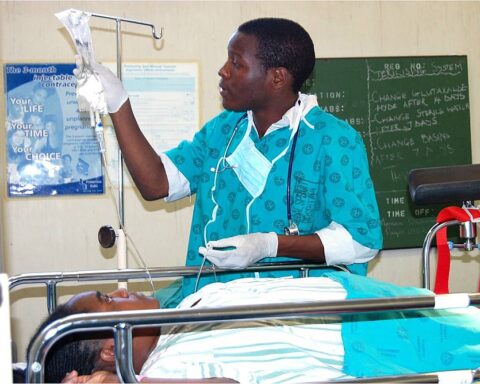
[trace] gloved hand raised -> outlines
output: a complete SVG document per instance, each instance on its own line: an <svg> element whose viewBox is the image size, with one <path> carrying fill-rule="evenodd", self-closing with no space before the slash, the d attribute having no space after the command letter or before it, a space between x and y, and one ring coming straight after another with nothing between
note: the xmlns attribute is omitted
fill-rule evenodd
<svg viewBox="0 0 480 384"><path fill-rule="evenodd" d="M77 67L72 73L77 77L77 94L80 110L87 110L86 105L91 109L103 113L116 113L128 98L128 94L124 88L122 83L114 73L104 66L97 63L93 63L88 67L83 66L83 60L80 55L76 55L75 59Z"/></svg>
<svg viewBox="0 0 480 384"><path fill-rule="evenodd" d="M208 242L207 247L200 247L199 251L204 257L217 266L223 268L241 269L253 264L258 261L266 257L276 257L278 248L278 237L276 233L271 232L269 233L256 233L236 236L215 241Z"/></svg>

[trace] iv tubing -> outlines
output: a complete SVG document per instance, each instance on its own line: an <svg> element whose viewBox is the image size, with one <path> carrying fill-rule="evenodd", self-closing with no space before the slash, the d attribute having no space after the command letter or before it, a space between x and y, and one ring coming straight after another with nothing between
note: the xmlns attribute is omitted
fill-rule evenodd
<svg viewBox="0 0 480 384"><path fill-rule="evenodd" d="M117 265L119 269L127 268L127 251L125 234L123 230L125 224L124 211L124 182L123 159L120 149L118 151L118 202L119 224L119 234L117 250ZM122 77L122 61L121 26L121 22L132 23L151 27L153 38L159 40L163 35L163 27L158 35L155 30L155 25L136 20L123 18L107 15L94 13L90 13L91 16L113 20L116 22L116 54L117 76L121 81Z"/></svg>

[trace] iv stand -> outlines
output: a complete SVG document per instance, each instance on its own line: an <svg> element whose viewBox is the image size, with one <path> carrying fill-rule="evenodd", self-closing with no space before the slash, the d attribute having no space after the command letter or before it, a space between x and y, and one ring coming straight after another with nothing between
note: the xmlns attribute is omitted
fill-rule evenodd
<svg viewBox="0 0 480 384"><path fill-rule="evenodd" d="M118 206L119 220L118 239L116 257L117 255L117 269L127 269L127 253L126 238L124 230L125 219L124 216L124 181L123 158L120 148L118 150ZM125 22L147 26L151 28L153 38L157 40L161 39L163 35L163 28L160 29L160 34L157 34L154 24L147 23L142 21L95 13L90 13L91 16L101 18L113 20L116 22L116 55L117 77L122 81L122 51L121 28L121 22ZM126 282L119 282L119 288L126 288Z"/></svg>

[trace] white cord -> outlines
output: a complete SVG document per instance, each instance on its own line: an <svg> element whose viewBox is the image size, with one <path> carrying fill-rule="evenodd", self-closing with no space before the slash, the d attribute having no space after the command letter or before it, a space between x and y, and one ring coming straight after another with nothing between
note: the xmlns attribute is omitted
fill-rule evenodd
<svg viewBox="0 0 480 384"><path fill-rule="evenodd" d="M197 292L200 279L202 272L203 269L207 260L205 257L204 257L199 269L196 280L194 288L194 292ZM215 282L218 282L216 272L216 267L212 262L212 266Z"/></svg>
<svg viewBox="0 0 480 384"><path fill-rule="evenodd" d="M102 121L98 112L95 112L95 132L98 144L99 144L99 150L102 155L105 151L105 146L104 133Z"/></svg>
<svg viewBox="0 0 480 384"><path fill-rule="evenodd" d="M117 200L117 196L111 179L108 167L107 158L105 148L104 132L100 117L97 112L95 115L95 131L100 148L100 152L102 160L106 178L108 182L108 186L111 192L111 196L113 200L118 220L120 221L120 214L118 205L116 204ZM128 243L130 243L136 257L138 258L137 263L140 259L141 266L145 271L147 273L148 279L152 288L152 295L156 290L154 283L148 267L135 244L133 240L128 233L125 226L123 224L123 229L127 241L127 249L129 248ZM92 110L91 112L91 119L92 117Z"/></svg>
<svg viewBox="0 0 480 384"><path fill-rule="evenodd" d="M147 265L141 255L133 240L126 231L124 226L124 230L127 241L131 244L132 248L134 251L135 255L140 261L142 266L147 274L150 284L152 288L152 294L156 291L156 287L155 286L149 269Z"/></svg>
<svg viewBox="0 0 480 384"><path fill-rule="evenodd" d="M199 269L199 272L198 272L195 284L194 291L196 293L198 289L198 286L202 271L204 267L205 263L207 259L204 257Z"/></svg>

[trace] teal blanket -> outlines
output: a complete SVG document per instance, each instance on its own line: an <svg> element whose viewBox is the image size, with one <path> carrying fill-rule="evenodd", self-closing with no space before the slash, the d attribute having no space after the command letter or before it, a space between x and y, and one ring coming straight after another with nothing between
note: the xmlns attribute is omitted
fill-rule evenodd
<svg viewBox="0 0 480 384"><path fill-rule="evenodd" d="M472 307L465 310L421 310L349 315L342 318L342 336L345 350L344 373L356 377L371 377L465 369L474 369L480 365L480 310ZM413 287L401 287L354 274L332 271L326 271L322 274L336 280L347 290L347 299L353 299L426 295L432 295L431 291ZM154 294L164 307L173 308L181 299L181 278L165 289Z"/></svg>
<svg viewBox="0 0 480 384"><path fill-rule="evenodd" d="M355 377L372 377L386 375L395 375L463 369L474 369L480 365L480 310L472 307L465 310L421 310L352 315L344 316L342 322L342 335L345 351L344 372ZM330 272L326 275L340 282L347 289L349 299L426 295L433 295L429 290L410 287L400 287L361 276L339 272Z"/></svg>

